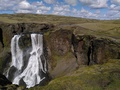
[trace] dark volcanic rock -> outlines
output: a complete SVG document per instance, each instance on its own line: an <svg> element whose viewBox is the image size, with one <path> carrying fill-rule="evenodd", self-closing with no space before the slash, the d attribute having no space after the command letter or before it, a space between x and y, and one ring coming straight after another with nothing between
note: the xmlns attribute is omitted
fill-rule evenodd
<svg viewBox="0 0 120 90"><path fill-rule="evenodd" d="M45 55L48 60L48 68L51 75L55 76L63 74L63 75L78 68L79 66L84 65L101 64L106 62L110 59L119 59L120 57L120 43L118 43L109 39L102 38L98 38L94 36L88 35L75 35L72 30L64 30L62 29L58 30L54 30L56 29L54 25L50 24L29 23L21 23L11 24L1 23L0 26L0 32L2 31L1 35L0 36L0 61L1 61L0 65L2 65L3 60L4 61L7 63L6 60L9 61L11 60L10 47L11 40L14 34L29 33L45 33L44 36L44 43ZM22 49L26 48L27 47L29 48L30 46L28 42L30 42L29 35L28 35L20 39L24 40L24 42L20 42L20 45ZM8 65L9 64L5 64L5 67L8 66ZM5 46L4 47L4 48L1 47ZM4 68L3 66L2 69ZM5 51L5 55L4 53Z"/></svg>
<svg viewBox="0 0 120 90"><path fill-rule="evenodd" d="M70 51L71 49L71 45L72 47L71 42L72 32L67 30L61 30L57 31L53 33L50 34L49 39L49 46L52 52L58 55L64 55Z"/></svg>
<svg viewBox="0 0 120 90"><path fill-rule="evenodd" d="M0 45L1 48L1 46L4 47L10 47L10 43L13 36L13 35L18 34L25 33L29 33L30 31L30 33L34 32L38 33L42 32L46 32L51 31L54 27L55 26L51 24L47 24L41 23L43 24L35 23L17 23L13 24L5 23L1 23L0 26L0 41L2 45ZM0 51L1 53L1 49Z"/></svg>
<svg viewBox="0 0 120 90"><path fill-rule="evenodd" d="M76 36L73 34L72 38L72 42L74 49L74 54L76 58L79 65L87 65L89 63L90 59L91 50L90 49L90 43L95 37L87 35L80 36Z"/></svg>
<svg viewBox="0 0 120 90"><path fill-rule="evenodd" d="M5 50L1 53L0 54L0 73L3 73L5 71L3 70L9 67L9 63L11 62L11 55L10 51Z"/></svg>
<svg viewBox="0 0 120 90"><path fill-rule="evenodd" d="M108 39L104 39L103 38L99 39L95 39L91 44L91 58L90 56L91 59L90 64L101 64L107 62L107 60L112 59L120 59L119 55L120 51L120 44L115 42Z"/></svg>
<svg viewBox="0 0 120 90"><path fill-rule="evenodd" d="M48 69L50 73L52 76L52 77L61 75L62 73L63 75L69 73L67 72L74 71L78 66L77 62L76 64L76 59L74 55L73 56L72 45L71 40L72 36L72 32L69 30L61 30L63 29L56 31L51 33L49 36L44 36L47 38L45 38L47 46L48 54L48 58L49 62L48 60L49 69Z"/></svg>
<svg viewBox="0 0 120 90"><path fill-rule="evenodd" d="M4 75L0 74L0 85L3 86L10 84L12 84Z"/></svg>
<svg viewBox="0 0 120 90"><path fill-rule="evenodd" d="M93 36L87 35L81 35L77 36L73 35L72 43L74 47L74 51L75 57L76 57L79 64L79 65L83 65L84 63L84 65L95 64L101 64L107 62L107 60L112 59L119 59L120 47L119 43L117 43L108 39L101 38L97 38Z"/></svg>
<svg viewBox="0 0 120 90"><path fill-rule="evenodd" d="M62 29L51 33L49 36L46 36L47 47L48 51L49 63L49 69L52 75L55 76L62 74L65 74L67 72L71 72L71 71L76 69L79 66L84 65L101 64L105 63L106 62L110 59L119 59L120 48L120 44L114 41L107 39L102 38L98 38L94 36L88 35L77 35L77 36L73 34L70 30L62 30Z"/></svg>

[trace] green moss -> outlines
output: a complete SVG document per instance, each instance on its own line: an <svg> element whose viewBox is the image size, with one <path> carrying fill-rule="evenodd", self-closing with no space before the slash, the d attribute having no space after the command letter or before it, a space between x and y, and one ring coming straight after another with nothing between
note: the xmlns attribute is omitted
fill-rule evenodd
<svg viewBox="0 0 120 90"><path fill-rule="evenodd" d="M109 62L102 65L85 66L80 66L82 67L77 70L65 76L53 79L48 85L40 87L39 86L29 89L32 90L119 90L120 86L120 60L109 60Z"/></svg>
<svg viewBox="0 0 120 90"><path fill-rule="evenodd" d="M17 87L19 87L13 84L12 84L10 85L5 86L6 90L17 90Z"/></svg>
<svg viewBox="0 0 120 90"><path fill-rule="evenodd" d="M59 42L59 38L63 38L71 42L71 35L74 30L74 34L77 35L82 34L80 35L85 35L84 41L85 45L83 48L87 51L89 51L87 49L89 45L89 37L86 36L88 35L92 35L96 37L97 38L108 38L118 42L120 41L120 30L119 26L120 26L119 20L109 21L102 21L87 19L78 18L68 17L59 16L47 15L24 14L16 14L14 15L0 15L0 22L15 23L19 23L23 22L28 23L47 23L51 24L51 23L55 25L54 29L52 31L48 32L45 33L45 40L47 40L47 44L48 46L51 50L52 55L50 58L52 61L52 67L54 68L58 62L58 61L62 59L67 60L73 58L71 51L69 49L63 56L58 54L58 51L54 50L53 42L57 37L58 39ZM120 61L118 60L111 60L107 63L102 65L95 65L87 67L85 66L80 66L80 68L74 72L71 73L67 76L59 78L57 78L51 81L47 86L31 88L34 90L40 90L38 89L45 90L81 90L79 89L86 90L100 90L104 89L111 90L117 90L119 87L119 79L120 63L119 65ZM12 31L11 24L1 24L0 27L2 27L3 32L3 36L5 36L3 39L5 46L6 47L10 48L10 43L12 36ZM117 46L112 46L111 43L108 43L112 49L109 49L105 50L104 55L106 57L110 57L115 58L119 56L118 54L111 55L115 52L113 51L120 51L118 47L116 49L115 47ZM5 66L4 62L5 58L4 57L0 57L0 71L2 68L4 64ZM59 32L51 34L53 32L58 30L62 31L60 32ZM26 46L30 46L27 41L27 39L26 38L25 44L27 43L28 45ZM113 52L113 53L111 53L108 51L113 49L114 49L114 50L110 52ZM50 35L53 36L53 35L55 36L51 38ZM67 34L68 31L72 31L68 33ZM34 28L34 25L31 27ZM98 45L96 46L99 46L99 42ZM24 43L23 45L20 46L24 46ZM51 44L51 48L50 46Z"/></svg>

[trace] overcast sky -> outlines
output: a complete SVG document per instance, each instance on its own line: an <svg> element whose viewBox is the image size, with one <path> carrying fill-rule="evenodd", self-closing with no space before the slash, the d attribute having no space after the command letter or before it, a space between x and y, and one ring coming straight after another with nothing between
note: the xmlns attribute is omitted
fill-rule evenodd
<svg viewBox="0 0 120 90"><path fill-rule="evenodd" d="M42 14L46 14L61 15L70 16L86 18L101 19L119 19L120 17L120 0L0 0L0 14L6 13L10 14L19 13L27 13Z"/></svg>

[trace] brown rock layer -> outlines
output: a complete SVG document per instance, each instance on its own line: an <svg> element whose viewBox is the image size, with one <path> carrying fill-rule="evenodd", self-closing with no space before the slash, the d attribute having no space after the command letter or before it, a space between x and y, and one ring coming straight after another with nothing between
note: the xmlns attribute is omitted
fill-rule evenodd
<svg viewBox="0 0 120 90"><path fill-rule="evenodd" d="M0 49L0 65L2 65L2 63L7 61L10 62L11 60L11 55L9 54L8 57L10 58L5 58L7 53L10 53L10 46L11 38L12 38L14 34L27 33L44 33L44 49L48 63L48 67L50 75L53 77L66 74L76 69L82 65L83 65L101 64L107 62L107 60L112 59L116 59L120 58L120 45L119 43L109 39L94 37L96 36L86 35L78 35L74 34L72 30L66 30L62 29L56 30L55 26L51 24L47 24L29 23L25 23L11 24L1 23L0 26ZM28 43L27 40L25 39L26 40L24 43L23 41L23 46L28 44L25 43ZM0 66L1 71L2 73L4 68L6 67ZM29 38L28 41L30 41Z"/></svg>

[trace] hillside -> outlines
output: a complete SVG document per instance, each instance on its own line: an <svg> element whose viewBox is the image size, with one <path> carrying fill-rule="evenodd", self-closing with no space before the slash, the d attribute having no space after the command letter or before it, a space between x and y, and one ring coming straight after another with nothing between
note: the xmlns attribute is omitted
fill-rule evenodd
<svg viewBox="0 0 120 90"><path fill-rule="evenodd" d="M72 28L75 33L78 34L78 33L80 34L95 35L101 37L107 37L118 40L120 41L120 36L119 38L120 32L120 20L99 20L91 19L79 18L73 17L59 16L49 15L45 15L29 14L15 14L11 15L7 14L3 14L1 15L0 16L0 22L3 23L12 23L10 24L17 23L40 23L51 24L55 25L57 29L60 28L66 29L70 29Z"/></svg>
<svg viewBox="0 0 120 90"><path fill-rule="evenodd" d="M0 16L0 68L0 72L3 73L9 66L10 61L11 63L11 56L10 45L12 37L17 34L25 34L25 36L20 40L22 40L19 44L21 45L22 49L26 48L26 50L29 46L30 38L29 39L29 34L34 33L43 33L44 37L44 50L45 56L47 60L48 66L48 70L49 80L43 84L47 86L37 86L33 88L30 88L30 90L85 90L98 90L119 90L120 79L120 24L120 20L97 20L80 18L72 17L58 16L48 15L26 14L14 14L10 15L2 14ZM1 86L0 88L8 88L14 89L18 88L22 90L26 89L25 88L12 85L9 85L5 86Z"/></svg>

